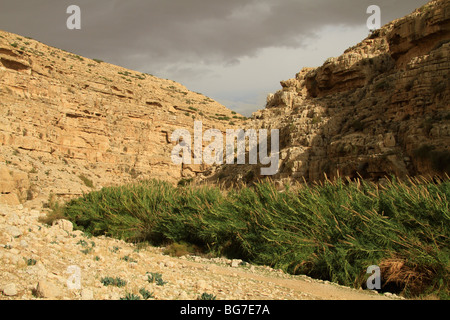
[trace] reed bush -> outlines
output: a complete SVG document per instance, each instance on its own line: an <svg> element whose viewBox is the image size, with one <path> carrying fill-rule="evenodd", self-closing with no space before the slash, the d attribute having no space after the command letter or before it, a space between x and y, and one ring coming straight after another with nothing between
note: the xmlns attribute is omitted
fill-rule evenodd
<svg viewBox="0 0 450 320"><path fill-rule="evenodd" d="M367 268L372 265L380 265L384 289L411 296L432 294L447 299L449 294L449 240L450 216L449 212L450 180L435 183L417 178L402 182L392 178L384 187L364 181L335 180L309 186L287 187L281 192L269 181L256 183L252 186L225 191L213 186L183 186L175 187L162 181L147 181L119 187L105 188L69 202L64 208L64 214L80 229L94 235L106 235L136 242L147 241L155 245L174 243L185 243L193 245L213 254L242 259L249 262L281 269L292 274L303 274L357 288L365 286Z"/></svg>

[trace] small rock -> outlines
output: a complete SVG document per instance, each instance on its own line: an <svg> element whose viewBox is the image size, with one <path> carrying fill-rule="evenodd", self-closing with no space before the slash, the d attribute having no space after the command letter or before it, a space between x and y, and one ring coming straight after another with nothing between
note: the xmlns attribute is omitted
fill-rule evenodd
<svg viewBox="0 0 450 320"><path fill-rule="evenodd" d="M234 268L239 267L240 263L241 265L242 260L237 259L233 259L235 260L232 260L230 264L232 268L233 267Z"/></svg>
<svg viewBox="0 0 450 320"><path fill-rule="evenodd" d="M68 232L72 232L73 230L73 226L72 222L71 222L67 220L61 219L53 222L52 227L58 227L63 230Z"/></svg>
<svg viewBox="0 0 450 320"><path fill-rule="evenodd" d="M38 298L44 298L53 299L58 297L62 295L60 291L54 284L50 282L45 280L40 280L37 286L35 293Z"/></svg>
<svg viewBox="0 0 450 320"><path fill-rule="evenodd" d="M16 285L13 283L6 285L3 289L3 294L6 296L16 296L18 292L17 293Z"/></svg>
<svg viewBox="0 0 450 320"><path fill-rule="evenodd" d="M73 235L76 237L80 237L83 236L83 232L80 230L75 230L77 231L73 231L72 234Z"/></svg>
<svg viewBox="0 0 450 320"><path fill-rule="evenodd" d="M196 286L198 290L202 290L206 289L207 285L206 281L204 280L201 280L197 281L197 282Z"/></svg>
<svg viewBox="0 0 450 320"><path fill-rule="evenodd" d="M14 226L7 226L9 227L5 228L6 233L7 233L13 237L13 238L17 238L21 236L22 235L22 231L18 228Z"/></svg>

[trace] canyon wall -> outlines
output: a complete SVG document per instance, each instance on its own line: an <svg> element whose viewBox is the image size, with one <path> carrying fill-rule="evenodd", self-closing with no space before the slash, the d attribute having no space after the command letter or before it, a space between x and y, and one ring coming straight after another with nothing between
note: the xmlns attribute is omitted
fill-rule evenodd
<svg viewBox="0 0 450 320"><path fill-rule="evenodd" d="M171 160L171 152L175 144L171 140L172 131L182 128L192 132L195 120L202 121L204 129L215 128L222 130L242 123L242 117L204 95L190 91L181 84L109 64L96 59L92 60L11 33L0 31L0 168L4 174L0 180L7 188L0 190L4 195L12 193L11 182L18 173L28 176L28 182L22 187L15 189L19 199L32 199L40 196L47 197L52 193L58 196L70 198L101 187L154 178L176 183L180 180L194 177L206 167L199 165L174 165Z"/></svg>
<svg viewBox="0 0 450 320"><path fill-rule="evenodd" d="M266 108L253 114L249 128L280 129L280 157L279 172L271 178L280 181L322 181L326 174L330 179L338 175L353 178L361 177L375 181L394 175L400 177L420 175L444 175L450 171L450 0L431 1L408 16L392 22L373 32L359 44L346 50L340 57L327 59L319 68L304 68L294 78L281 82L282 89L268 96ZM258 169L247 166L225 166L216 169L213 179L222 178L225 182L237 181L250 182L260 178Z"/></svg>

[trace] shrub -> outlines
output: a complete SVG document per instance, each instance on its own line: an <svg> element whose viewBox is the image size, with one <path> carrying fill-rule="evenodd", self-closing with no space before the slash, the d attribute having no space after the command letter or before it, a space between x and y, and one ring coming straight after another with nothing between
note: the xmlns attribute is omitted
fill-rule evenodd
<svg viewBox="0 0 450 320"><path fill-rule="evenodd" d="M37 261L34 259L27 259L26 262L27 266L32 266L36 265Z"/></svg>
<svg viewBox="0 0 450 320"><path fill-rule="evenodd" d="M45 217L41 217L39 218L39 222L49 225L52 225L54 221L66 218L64 212L64 206L59 203L57 199L56 195L50 193L48 201L46 205L50 210L50 211Z"/></svg>
<svg viewBox="0 0 450 320"><path fill-rule="evenodd" d="M124 287L127 283L126 281L121 279L118 277L114 278L110 277L105 277L100 280L103 285L106 286L111 286Z"/></svg>
<svg viewBox="0 0 450 320"><path fill-rule="evenodd" d="M146 276L148 277L147 281L151 283L155 283L159 286L163 286L168 283L162 279L162 274L158 273L150 273L150 274Z"/></svg>
<svg viewBox="0 0 450 320"><path fill-rule="evenodd" d="M214 294L203 293L202 295L197 298L197 300L216 300L216 296L212 295Z"/></svg>
<svg viewBox="0 0 450 320"><path fill-rule="evenodd" d="M120 298L120 300L141 300L139 296L131 293L127 293L125 296L125 297Z"/></svg>
<svg viewBox="0 0 450 320"><path fill-rule="evenodd" d="M121 258L121 260L123 260L127 262L130 262L137 263L137 260L136 260L132 258L127 255Z"/></svg>
<svg viewBox="0 0 450 320"><path fill-rule="evenodd" d="M146 300L154 298L154 293L152 292L147 291L145 288L141 288L139 291L139 292L143 298L145 300Z"/></svg>
<svg viewBox="0 0 450 320"><path fill-rule="evenodd" d="M210 186L178 188L164 182L153 180L120 187L106 188L70 201L65 208L65 213L77 228L99 236L103 234L131 241L147 241L156 245L170 241L195 245L215 255L241 259L255 264L266 265L294 274L303 274L316 278L358 288L365 284L367 266L380 265L384 281L382 289L410 296L434 294L444 298L449 296L449 255L450 219L448 203L450 196L450 182L448 178L439 184L420 179L412 179L402 182L393 179L382 186L363 181L337 180L314 185L288 188L279 193L274 183L268 181L255 183L252 187L244 187L223 191L219 188ZM165 283L160 274L149 274L149 282ZM449 158L441 155L437 160L444 161Z"/></svg>

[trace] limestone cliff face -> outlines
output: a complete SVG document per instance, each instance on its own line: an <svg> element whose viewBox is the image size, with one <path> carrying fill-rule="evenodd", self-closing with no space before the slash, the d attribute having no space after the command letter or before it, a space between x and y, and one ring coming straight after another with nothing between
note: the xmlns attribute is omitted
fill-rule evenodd
<svg viewBox="0 0 450 320"><path fill-rule="evenodd" d="M28 199L41 194L48 196L50 192L60 195L75 196L91 189L91 181L95 188L134 181L140 179L156 178L176 182L185 177L192 177L206 168L199 166L186 166L174 165L171 160L171 151L175 145L170 140L173 130L184 128L193 131L194 119L202 121L204 130L211 128L223 129L231 127L231 119L237 125L241 123L241 118L225 107L201 94L190 91L180 84L99 61L95 61L13 34L0 31L0 164L9 169L27 173L29 180Z"/></svg>
<svg viewBox="0 0 450 320"><path fill-rule="evenodd" d="M281 82L282 90L268 96L266 109L255 113L249 126L255 128L280 129L280 172L272 178L281 181L290 179L312 181L322 180L325 173L329 177L335 177L338 171L341 176L358 177L375 180L391 175L402 177L409 175L430 175L450 173L450 0L432 1L406 17L392 22L378 30L339 57L329 59L319 68L304 68L292 79ZM258 177L258 172L249 166L221 168L223 176L231 176L231 169L240 179L248 182Z"/></svg>

